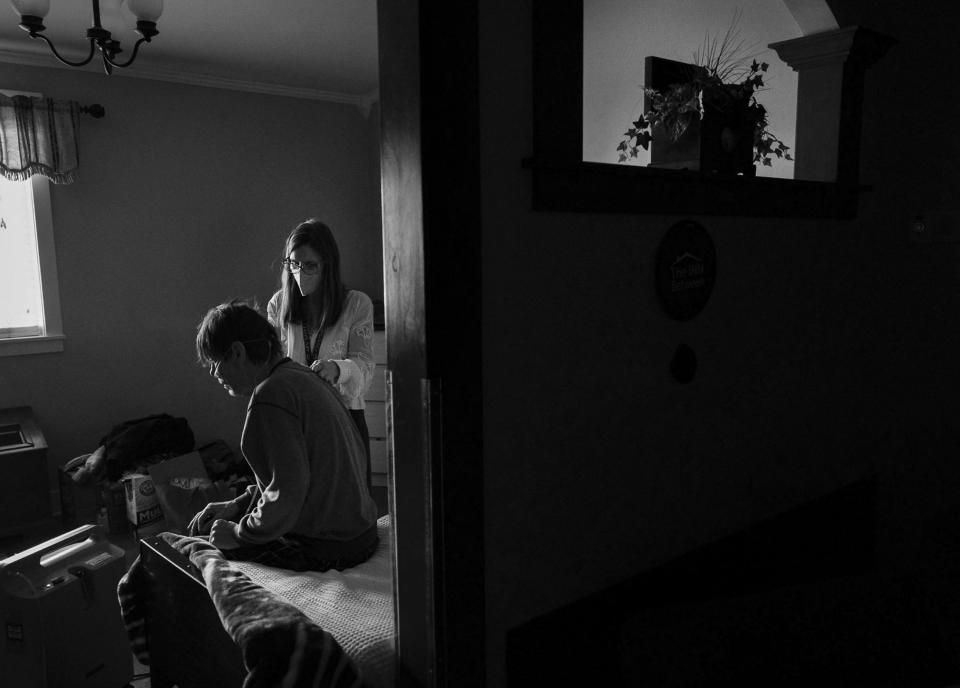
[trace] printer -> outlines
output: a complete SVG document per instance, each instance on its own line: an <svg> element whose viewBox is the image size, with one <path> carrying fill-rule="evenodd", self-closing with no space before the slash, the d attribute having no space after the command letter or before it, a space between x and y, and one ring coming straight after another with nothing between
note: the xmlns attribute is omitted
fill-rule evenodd
<svg viewBox="0 0 960 688"><path fill-rule="evenodd" d="M102 528L97 525L85 525L0 561L0 684L10 688L124 688L133 678L132 654L121 617L116 589L119 579L125 572L124 550L108 541Z"/></svg>

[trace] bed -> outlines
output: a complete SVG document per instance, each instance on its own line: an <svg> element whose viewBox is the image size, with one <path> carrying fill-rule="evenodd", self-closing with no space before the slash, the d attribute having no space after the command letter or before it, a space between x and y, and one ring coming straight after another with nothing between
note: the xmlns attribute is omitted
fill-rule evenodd
<svg viewBox="0 0 960 688"><path fill-rule="evenodd" d="M360 566L340 572L295 572L252 563L228 561L206 543L167 533L140 539L140 572L136 575L144 615L152 688L208 688L212 686L231 688L283 685L392 687L395 668L394 619L390 516L378 519L380 543L373 557Z"/></svg>

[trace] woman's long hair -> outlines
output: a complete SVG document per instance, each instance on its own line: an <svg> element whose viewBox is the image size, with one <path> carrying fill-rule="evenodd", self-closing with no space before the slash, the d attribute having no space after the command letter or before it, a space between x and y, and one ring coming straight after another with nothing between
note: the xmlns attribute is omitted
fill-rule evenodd
<svg viewBox="0 0 960 688"><path fill-rule="evenodd" d="M339 249L330 228L318 219L313 218L303 221L293 229L286 239L283 258L288 258L291 252L304 245L311 247L318 254L321 264L321 281L315 293L318 300L317 307L312 314L317 322L327 325L331 325L340 319L347 290L341 279ZM305 321L307 297L301 295L295 279L285 268L281 275L280 325L284 327L291 323L299 324Z"/></svg>

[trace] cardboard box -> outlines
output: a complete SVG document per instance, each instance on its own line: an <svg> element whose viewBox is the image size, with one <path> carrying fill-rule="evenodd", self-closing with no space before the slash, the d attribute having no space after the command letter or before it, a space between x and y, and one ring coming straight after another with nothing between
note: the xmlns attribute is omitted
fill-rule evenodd
<svg viewBox="0 0 960 688"><path fill-rule="evenodd" d="M165 529L177 533L186 534L190 520L209 503L215 501L226 501L234 498L234 493L224 482L214 483L209 477L200 453L193 451L150 466L148 471L153 481L156 494L165 518Z"/></svg>
<svg viewBox="0 0 960 688"><path fill-rule="evenodd" d="M163 529L164 519L163 513L156 495L153 482L150 476L142 474L131 474L120 479L124 489L127 518L136 531L137 537L155 534Z"/></svg>
<svg viewBox="0 0 960 688"><path fill-rule="evenodd" d="M165 460L148 467L149 474L155 483L167 482L174 478L209 478L199 451L195 451Z"/></svg>

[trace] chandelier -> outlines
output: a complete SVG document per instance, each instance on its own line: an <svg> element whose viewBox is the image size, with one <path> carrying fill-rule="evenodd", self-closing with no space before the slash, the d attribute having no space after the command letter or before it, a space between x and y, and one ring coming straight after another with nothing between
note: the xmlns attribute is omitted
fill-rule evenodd
<svg viewBox="0 0 960 688"><path fill-rule="evenodd" d="M46 28L43 24L43 19L49 11L50 0L10 0L11 4L20 17L20 28L28 32L30 38L39 38L46 42L55 57L61 62L67 65L77 67L86 65L94 58L96 51L100 52L106 73L111 75L113 68L124 68L130 66L136 58L140 45L157 35L156 23L163 10L163 0L126 0L130 11L137 17L136 30L141 37L135 44L129 59L123 62L116 59L122 49L118 40L112 38L111 32L101 26L100 0L92 0L92 17L93 25L85 32L90 44L89 53L85 59L78 61L70 61L61 56L50 40L42 33Z"/></svg>

